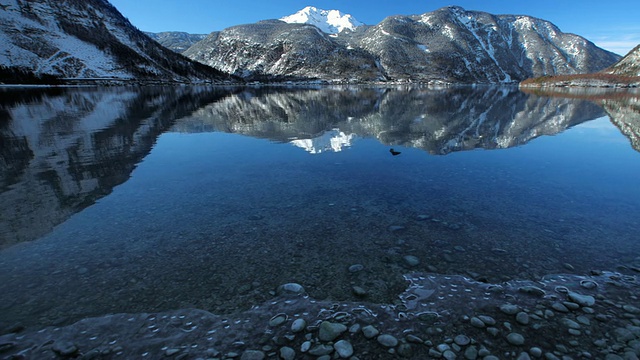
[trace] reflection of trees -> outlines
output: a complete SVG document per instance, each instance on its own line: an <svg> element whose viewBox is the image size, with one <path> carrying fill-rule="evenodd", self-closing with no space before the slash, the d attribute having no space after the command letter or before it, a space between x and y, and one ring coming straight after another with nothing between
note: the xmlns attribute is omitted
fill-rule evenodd
<svg viewBox="0 0 640 360"><path fill-rule="evenodd" d="M435 154L444 154L453 151L481 148L492 149L520 145L538 136L554 134L576 124L603 115L602 110L588 101L542 97L524 94L516 89L491 87L477 89L468 87L443 89L401 88L392 89L366 88L332 88L297 90L261 90L249 89L201 109L189 118L181 119L175 127L178 131L215 131L236 132L277 141L287 141L293 138L311 138L336 127L344 132L377 139L386 144L398 144L420 148Z"/></svg>

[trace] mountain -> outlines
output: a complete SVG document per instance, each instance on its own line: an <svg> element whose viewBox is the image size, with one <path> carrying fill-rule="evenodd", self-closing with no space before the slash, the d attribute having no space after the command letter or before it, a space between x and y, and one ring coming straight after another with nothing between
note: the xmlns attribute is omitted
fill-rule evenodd
<svg viewBox="0 0 640 360"><path fill-rule="evenodd" d="M208 34L191 34L184 32L177 32L171 31L169 32L158 32L160 33L145 32L145 34L163 46L172 50L178 53L182 53L194 44L199 41L203 40Z"/></svg>
<svg viewBox="0 0 640 360"><path fill-rule="evenodd" d="M523 88L549 88L553 87L557 88L574 87L599 87L606 88L610 87L621 88L635 88L640 87L640 44L631 51L616 63L602 71L584 74L571 75L549 76L528 79L519 84Z"/></svg>
<svg viewBox="0 0 640 360"><path fill-rule="evenodd" d="M234 27L212 34L186 51L185 56L226 72L234 73L249 79L269 79L291 75L301 78L348 82L355 81L435 82L440 83L510 83L542 75L575 74L602 70L620 59L618 55L599 48L582 37L561 32L553 23L532 17L516 15L495 15L451 6L420 15L388 17L375 26L359 26L349 31L336 31L338 27L328 29L330 33L319 31L328 25L329 11L323 16L322 10L307 8L291 16L306 24L290 24L274 20ZM319 28L306 23L318 23Z"/></svg>
<svg viewBox="0 0 640 360"><path fill-rule="evenodd" d="M287 23L277 20L269 20L256 23L231 27L219 32L214 32L184 52L187 57L225 72L240 76L247 80L308 80L312 79L331 80L348 80L356 82L381 80L382 76L374 58L363 49L346 47L312 25Z"/></svg>
<svg viewBox="0 0 640 360"><path fill-rule="evenodd" d="M353 31L358 27L363 25L365 25L348 14L344 14L338 10L323 10L310 6L308 6L294 14L282 18L279 20L289 23L311 24L317 27L322 31L329 34L337 34L346 29Z"/></svg>
<svg viewBox="0 0 640 360"><path fill-rule="evenodd" d="M13 75L24 72L40 75L46 74L78 81L96 80L196 82L220 82L228 80L228 75L194 62L161 46L137 29L106 0L70 0L66 1L48 0L4 0L0 12L0 41L2 48L0 55L0 81L10 81Z"/></svg>
<svg viewBox="0 0 640 360"><path fill-rule="evenodd" d="M635 77L640 77L640 45L638 45L626 55L619 61L615 64L602 72L615 75Z"/></svg>

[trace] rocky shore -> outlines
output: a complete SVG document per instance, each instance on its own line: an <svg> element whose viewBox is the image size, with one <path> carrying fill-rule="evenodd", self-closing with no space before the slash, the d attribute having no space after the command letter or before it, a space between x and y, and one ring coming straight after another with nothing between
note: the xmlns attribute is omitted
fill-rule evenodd
<svg viewBox="0 0 640 360"><path fill-rule="evenodd" d="M407 274L408 287L393 304L317 301L308 296L302 284L289 283L278 287L272 300L244 312L223 316L196 309L185 309L160 313L118 314L84 319L68 326L31 330L16 326L11 332L0 337L0 359L53 359L68 358L91 359L133 358L146 359L282 359L286 360L299 359L486 359L637 359L640 354L640 311L638 299L640 288L637 276L608 272L594 272L589 276L563 275L547 276L540 281L514 281L498 284L481 283L465 277L422 273Z"/></svg>

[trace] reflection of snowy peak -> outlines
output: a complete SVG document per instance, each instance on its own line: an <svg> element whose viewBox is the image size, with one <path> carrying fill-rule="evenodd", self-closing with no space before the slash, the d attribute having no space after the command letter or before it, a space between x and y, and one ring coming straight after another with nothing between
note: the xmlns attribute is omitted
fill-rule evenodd
<svg viewBox="0 0 640 360"><path fill-rule="evenodd" d="M289 23L311 24L319 28L323 32L331 34L336 34L340 32L344 29L355 30L356 27L364 25L348 14L344 14L337 10L324 10L309 6L308 6L294 14L282 18L279 20Z"/></svg>
<svg viewBox="0 0 640 360"><path fill-rule="evenodd" d="M333 129L325 132L319 136L311 139L301 139L290 141L294 145L300 147L312 154L316 154L329 151L330 152L337 152L342 151L343 147L350 147L356 136L355 134L347 134L337 129Z"/></svg>

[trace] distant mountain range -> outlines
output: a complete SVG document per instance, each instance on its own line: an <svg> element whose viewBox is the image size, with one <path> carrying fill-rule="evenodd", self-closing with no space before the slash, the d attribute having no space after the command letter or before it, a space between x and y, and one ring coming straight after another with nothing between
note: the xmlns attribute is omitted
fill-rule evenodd
<svg viewBox="0 0 640 360"><path fill-rule="evenodd" d="M106 0L31 0L27 1L3 0L0 10L0 83L31 76L35 82L37 77L47 75L78 81L150 81L173 82L223 82L229 79L228 75L204 65L192 61L161 46L137 29Z"/></svg>
<svg viewBox="0 0 640 360"><path fill-rule="evenodd" d="M191 34L184 32L177 32L170 31L166 32L158 32L160 33L145 32L145 34L162 45L175 52L180 53L184 52L190 47L196 43L206 38L207 34Z"/></svg>
<svg viewBox="0 0 640 360"><path fill-rule="evenodd" d="M619 61L620 56L599 48L580 36L564 33L547 21L526 16L494 15L451 6L420 15L392 16L373 26L363 24L350 15L337 11L307 7L297 13L280 19L236 26L206 36L175 32L142 34L106 0L69 1L39 0L26 1L5 0L0 12L0 82L50 81L47 75L74 81L126 81L189 82L270 81L366 82L479 83L511 83L538 76L597 72ZM183 52L186 58L174 52Z"/></svg>
<svg viewBox="0 0 640 360"><path fill-rule="evenodd" d="M237 26L213 33L187 50L184 54L192 59L250 80L273 79L287 77L298 79L316 79L343 82L380 81L455 83L509 83L543 75L574 74L599 71L615 63L621 57L600 48L582 37L561 32L553 23L527 16L495 15L451 6L420 15L388 17L375 26L364 25L349 15L308 7L297 13L281 19Z"/></svg>

